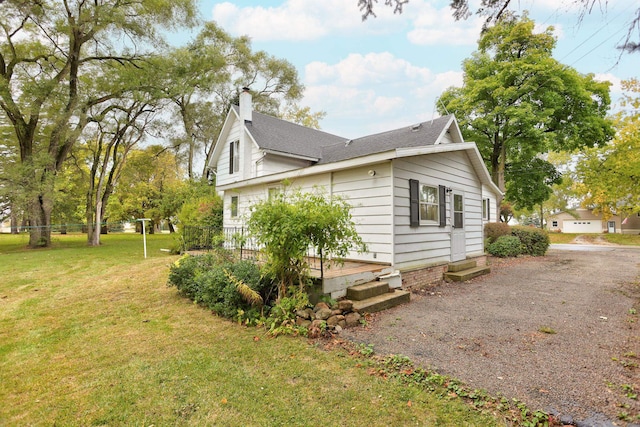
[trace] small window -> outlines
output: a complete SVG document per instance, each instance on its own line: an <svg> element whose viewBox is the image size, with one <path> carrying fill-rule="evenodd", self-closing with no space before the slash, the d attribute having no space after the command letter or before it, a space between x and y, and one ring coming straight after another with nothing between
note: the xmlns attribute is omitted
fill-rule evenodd
<svg viewBox="0 0 640 427"><path fill-rule="evenodd" d="M274 198L279 194L280 194L281 190L279 187L270 187L272 188L268 188L268 199L270 200Z"/></svg>
<svg viewBox="0 0 640 427"><path fill-rule="evenodd" d="M556 228L557 226L558 228L558 221L552 221L552 227Z"/></svg>
<svg viewBox="0 0 640 427"><path fill-rule="evenodd" d="M464 223L463 219L464 217L464 209L463 196L460 194L454 194L454 225L453 223L454 228L464 228Z"/></svg>
<svg viewBox="0 0 640 427"><path fill-rule="evenodd" d="M235 173L239 171L240 156L239 141L233 141L230 143L229 164L229 174Z"/></svg>
<svg viewBox="0 0 640 427"><path fill-rule="evenodd" d="M439 218L439 205L438 203L439 199L438 188L436 187L425 185L421 185L420 190L420 220L423 221L438 222Z"/></svg>
<svg viewBox="0 0 640 427"><path fill-rule="evenodd" d="M489 198L485 198L484 200L483 198L482 209L482 216L483 220L489 221L490 219L490 200Z"/></svg>
<svg viewBox="0 0 640 427"><path fill-rule="evenodd" d="M232 196L231 198L230 213L232 218L236 218L238 215L238 196Z"/></svg>

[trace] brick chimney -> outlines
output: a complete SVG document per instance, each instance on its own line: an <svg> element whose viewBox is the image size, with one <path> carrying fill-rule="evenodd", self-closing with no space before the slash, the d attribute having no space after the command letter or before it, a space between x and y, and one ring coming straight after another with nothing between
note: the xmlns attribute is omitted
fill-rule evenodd
<svg viewBox="0 0 640 427"><path fill-rule="evenodd" d="M252 123L252 96L248 87L243 87L241 93L239 97L239 104L240 119L247 123Z"/></svg>

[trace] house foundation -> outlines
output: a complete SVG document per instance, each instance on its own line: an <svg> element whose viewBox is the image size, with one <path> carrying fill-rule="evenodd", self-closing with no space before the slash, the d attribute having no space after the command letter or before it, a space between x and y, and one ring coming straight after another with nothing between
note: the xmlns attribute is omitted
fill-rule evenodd
<svg viewBox="0 0 640 427"><path fill-rule="evenodd" d="M433 288L441 284L444 279L444 275L448 272L449 267L449 263L442 263L444 264L432 265L419 268L401 271L402 283L402 288L406 290L417 289L426 289ZM487 255L480 255L482 256L468 258L468 260L475 261L478 267L487 266Z"/></svg>

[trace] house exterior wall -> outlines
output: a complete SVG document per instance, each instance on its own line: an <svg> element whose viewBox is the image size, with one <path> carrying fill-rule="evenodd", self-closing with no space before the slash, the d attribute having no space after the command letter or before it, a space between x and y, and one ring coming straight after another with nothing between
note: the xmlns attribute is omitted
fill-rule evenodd
<svg viewBox="0 0 640 427"><path fill-rule="evenodd" d="M450 197L446 198L447 221L445 226L441 227L437 224L422 224L418 227L410 227L410 218L409 179L417 179L422 184L437 186L442 185L463 193L464 199L464 226L467 257L481 256L483 253L482 187L465 152L454 152L443 154L434 154L393 160L393 168L394 198L393 202L394 216L394 266L401 270L410 270L449 262L451 258L452 202Z"/></svg>
<svg viewBox="0 0 640 427"><path fill-rule="evenodd" d="M229 174L230 150L229 145L231 141L240 140L241 128L239 120L235 120L232 125L228 135L225 141L216 165L216 185L223 185L242 180L242 175L239 173ZM243 149L241 149L240 151L242 156ZM241 160L241 166L242 164L242 158Z"/></svg>
<svg viewBox="0 0 640 427"><path fill-rule="evenodd" d="M350 259L391 264L393 260L392 235L393 228L392 189L391 162L334 172L332 176L332 193L345 198L352 207L351 211L353 220L356 225L356 230L360 236L368 245L368 252L361 254L353 252L349 255Z"/></svg>
<svg viewBox="0 0 640 427"><path fill-rule="evenodd" d="M352 217L358 233L368 246L368 253L350 252L348 259L392 264L392 246L391 233L392 229L391 186L390 162L370 167L365 167L323 174L291 180L289 191L301 190L310 192L317 190L323 191L328 195L343 196L352 207ZM277 181L273 183L246 187L238 191L228 190L224 192L223 222L225 227L245 227L250 213L250 207L259 201L268 198L269 188L283 188ZM232 197L238 197L237 216L232 216ZM375 170L375 176L369 176L369 170Z"/></svg>
<svg viewBox="0 0 640 427"><path fill-rule="evenodd" d="M283 172L310 166L310 161L271 155L268 154L264 155L260 150L256 149L254 155L253 168L254 166L255 172L254 177L259 176L264 176L281 172Z"/></svg>
<svg viewBox="0 0 640 427"><path fill-rule="evenodd" d="M629 216L626 220L625 224L621 224L621 232L624 234L640 234L640 213L636 213L638 214L633 214Z"/></svg>

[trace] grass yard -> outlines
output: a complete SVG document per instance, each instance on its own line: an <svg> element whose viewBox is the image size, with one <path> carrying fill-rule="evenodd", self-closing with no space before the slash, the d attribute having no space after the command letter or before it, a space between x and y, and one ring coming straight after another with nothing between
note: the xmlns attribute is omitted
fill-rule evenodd
<svg viewBox="0 0 640 427"><path fill-rule="evenodd" d="M551 243L560 244L572 243L579 235L583 242L596 244L600 238L601 239L607 242L616 244L632 246L640 246L640 235L634 235L613 233L593 234L562 233L561 233L549 233L549 236Z"/></svg>
<svg viewBox="0 0 640 427"><path fill-rule="evenodd" d="M86 247L84 235L55 236L53 249L26 250L28 236L0 235L0 403L0 425L105 425L176 426L198 425L241 426L328 425L360 426L419 425L483 426L504 425L502 420L473 410L462 400L372 375L364 362L342 350L324 351L305 338L269 338L262 329L246 328L216 317L178 295L175 289L166 286L168 265L177 258L159 250L171 246L171 235L148 235L148 258L144 260L141 235L104 235L101 248Z"/></svg>

